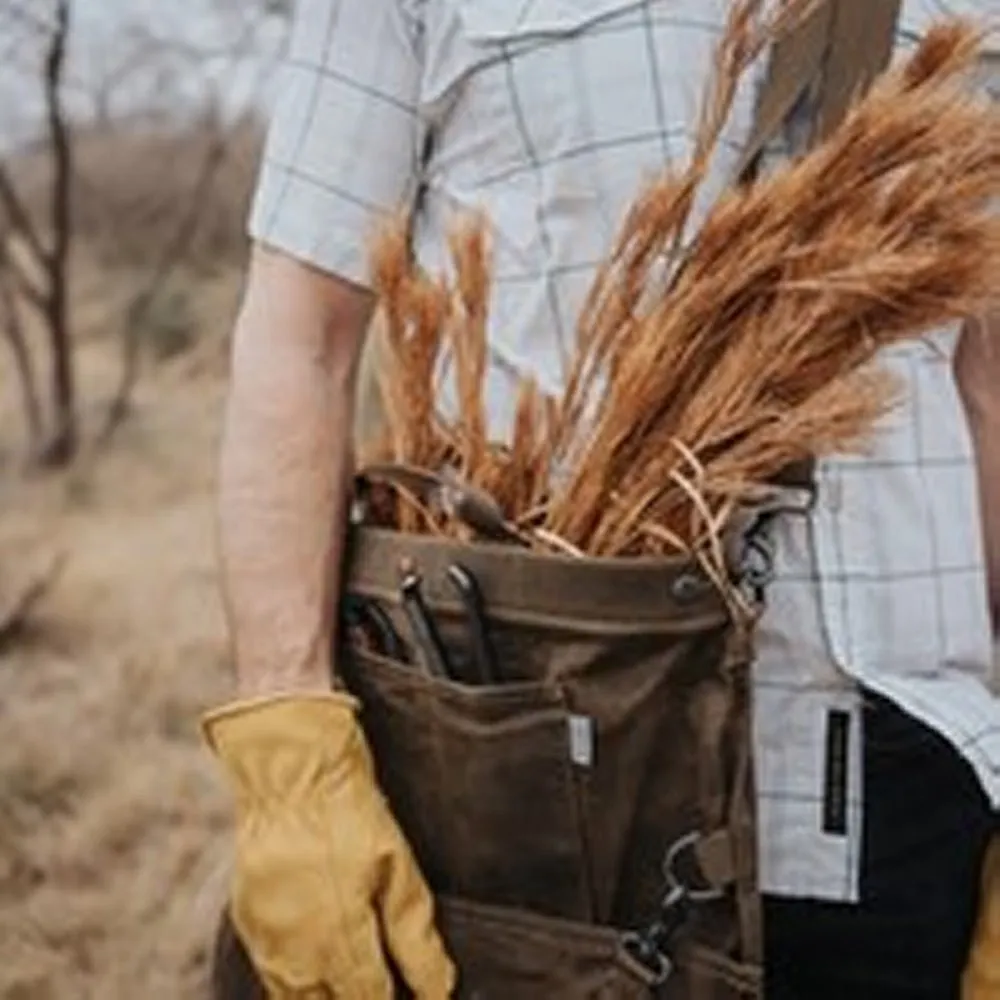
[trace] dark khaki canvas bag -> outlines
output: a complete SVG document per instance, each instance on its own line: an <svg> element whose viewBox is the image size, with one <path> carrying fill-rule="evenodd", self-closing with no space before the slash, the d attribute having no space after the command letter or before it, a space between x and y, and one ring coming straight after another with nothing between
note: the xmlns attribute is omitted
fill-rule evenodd
<svg viewBox="0 0 1000 1000"><path fill-rule="evenodd" d="M482 592L500 675L498 684L467 684L430 676L413 665L353 645L340 657L342 680L363 704L362 720L376 759L379 780L438 900L440 927L461 971L460 997L481 1000L671 997L714 998L759 996L760 925L754 870L748 676L750 651L711 581L687 561L583 560L545 555L503 544L469 544L363 528L355 533L346 589L352 598L378 601L401 636L410 634L399 601L400 565L410 565L422 575L425 596L458 673L467 674L471 652L465 608L446 580L456 563L475 576ZM251 997L227 987L222 996Z"/></svg>
<svg viewBox="0 0 1000 1000"><path fill-rule="evenodd" d="M355 649L343 662L344 681L361 700L383 787L440 903L441 926L462 971L461 996L479 999L756 996L760 945L754 867L748 688L749 651L709 578L687 562L598 560L552 557L505 545L471 545L369 530L358 535L349 582L350 592L392 609L401 633L407 628L397 606L400 559L417 568L452 661L464 675L470 647L465 609L447 583L448 568L457 563L479 580L501 683L468 685L430 677L410 666Z"/></svg>
<svg viewBox="0 0 1000 1000"><path fill-rule="evenodd" d="M718 589L695 563L684 560L598 560L544 555L499 542L462 543L370 528L361 523L353 531L344 591L353 600L378 602L401 635L410 633L399 599L401 566L416 568L451 661L464 673L473 653L466 610L447 578L455 565L475 575L484 599L499 677L485 685L431 676L404 661L350 642L337 659L342 681L357 696L383 788L438 901L440 927L460 971L459 1000L747 1000L761 996L762 932L756 865L750 687L752 621L737 621ZM807 88L823 80L819 139L888 58L899 2L829 0L777 48L745 164L747 171ZM215 994L221 1000L253 1000L263 996L240 945L225 923L216 945ZM751 531L728 539L731 582L759 610L767 568Z"/></svg>

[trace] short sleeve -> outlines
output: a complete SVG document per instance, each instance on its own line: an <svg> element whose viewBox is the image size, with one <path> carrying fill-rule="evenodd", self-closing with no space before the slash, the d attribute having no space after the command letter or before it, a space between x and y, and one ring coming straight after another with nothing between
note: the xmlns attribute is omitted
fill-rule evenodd
<svg viewBox="0 0 1000 1000"><path fill-rule="evenodd" d="M362 286L369 283L368 251L374 226L385 214L408 208L417 192L425 130L417 107L421 71L412 10L402 11L393 0L298 0L290 40L279 70L278 88L249 222L250 237Z"/></svg>

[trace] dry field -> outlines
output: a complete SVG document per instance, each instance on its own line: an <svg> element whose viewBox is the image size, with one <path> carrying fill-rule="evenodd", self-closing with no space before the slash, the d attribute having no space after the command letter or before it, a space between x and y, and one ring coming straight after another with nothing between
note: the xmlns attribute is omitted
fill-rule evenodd
<svg viewBox="0 0 1000 1000"><path fill-rule="evenodd" d="M106 453L84 455L73 470L57 476L23 478L12 469L21 430L10 368L0 367L0 581L9 586L33 561L61 551L67 557L63 571L22 634L0 652L0 993L2 1000L172 1000L205 997L206 948L225 887L228 805L218 774L197 740L198 712L230 694L230 681L213 560L213 477L224 384L224 338L238 291L236 271L203 283L195 298L204 334L192 350L151 373L139 388L137 413ZM114 289L95 274L88 293L76 296L83 398L90 421L112 385L118 357L105 332Z"/></svg>

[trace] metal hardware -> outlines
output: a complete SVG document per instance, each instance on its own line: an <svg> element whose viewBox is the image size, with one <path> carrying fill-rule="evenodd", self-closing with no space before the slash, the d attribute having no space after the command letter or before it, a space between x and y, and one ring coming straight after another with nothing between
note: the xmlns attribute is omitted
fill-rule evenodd
<svg viewBox="0 0 1000 1000"><path fill-rule="evenodd" d="M424 599L422 588L422 578L412 564L407 561L403 563L400 590L402 604L414 636L416 649L428 674L445 679L452 679L453 675L444 643L437 628L434 618Z"/></svg>
<svg viewBox="0 0 1000 1000"><path fill-rule="evenodd" d="M384 608L373 600L353 594L346 594L341 601L341 624L353 632L363 647L374 653L388 657L398 661L405 661L407 657L405 645Z"/></svg>
<svg viewBox="0 0 1000 1000"><path fill-rule="evenodd" d="M644 928L627 932L622 936L621 943L629 955L645 967L654 978L655 985L661 985L673 974L674 962L669 950L677 934L688 920L694 907L724 898L724 890L710 886L691 886L686 883L679 871L681 864L703 838L699 832L694 831L677 839L666 851L662 865L665 889L656 917Z"/></svg>
<svg viewBox="0 0 1000 1000"><path fill-rule="evenodd" d="M661 901L657 917L643 929L626 933L622 939L622 945L630 956L646 968L654 978L654 985L663 985L672 974L676 966L668 950L674 937L690 916L692 901L683 886L676 886L669 889Z"/></svg>
<svg viewBox="0 0 1000 1000"><path fill-rule="evenodd" d="M464 608L466 623L470 633L474 666L478 683L485 685L500 683L500 673L496 653L491 640L482 593L476 578L468 569L456 562L447 569L447 579L458 594Z"/></svg>
<svg viewBox="0 0 1000 1000"><path fill-rule="evenodd" d="M686 572L677 576L671 586L671 592L674 598L682 603L692 602L701 598L710 590L712 585L708 578L700 574L692 572Z"/></svg>
<svg viewBox="0 0 1000 1000"><path fill-rule="evenodd" d="M742 548L740 552L738 570L740 581L747 589L757 603L762 603L767 589L773 581L775 574L776 547L771 531L777 512L767 512L759 515L745 530L742 537Z"/></svg>
<svg viewBox="0 0 1000 1000"><path fill-rule="evenodd" d="M663 877L670 893L682 891L692 903L698 904L716 901L725 897L725 891L720 888L706 885L702 887L690 886L680 875L678 869L685 856L692 852L702 840L702 833L693 831L676 840L667 850L662 866ZM695 860L693 867L697 869L697 861Z"/></svg>

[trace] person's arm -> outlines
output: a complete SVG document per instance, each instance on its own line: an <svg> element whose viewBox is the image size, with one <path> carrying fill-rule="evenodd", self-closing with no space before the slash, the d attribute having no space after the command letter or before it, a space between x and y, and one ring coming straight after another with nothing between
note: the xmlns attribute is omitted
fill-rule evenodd
<svg viewBox="0 0 1000 1000"><path fill-rule="evenodd" d="M240 692L244 695L329 689L331 630L352 464L351 437L355 373L371 309L371 294L352 284L309 267L280 252L258 245L254 251L246 291L234 334L231 387L222 446L219 515L223 582Z"/></svg>
<svg viewBox="0 0 1000 1000"><path fill-rule="evenodd" d="M228 914L269 996L391 996L393 965L420 1000L449 996L456 975L435 927L433 897L378 784L355 698L331 684L330 661L349 490L355 374L371 308L369 242L380 219L412 208L427 127L419 111L421 74L417 12L393 0L302 0L297 5L249 226L255 249L234 337L231 384L221 453L220 520L221 571L240 692L236 698L203 715L202 731L233 789L237 836Z"/></svg>
<svg viewBox="0 0 1000 1000"><path fill-rule="evenodd" d="M413 206L427 126L418 109L422 67L415 14L397 0L303 0L296 7L286 58L282 62L249 229L255 247L245 296L236 326L221 468L221 548L223 581L240 693L329 689L330 631L343 529L356 365L371 308L369 244L380 220Z"/></svg>
<svg viewBox="0 0 1000 1000"><path fill-rule="evenodd" d="M961 337L956 357L957 376L969 421L978 466L985 547L995 628L1000 629L1000 309L994 309L986 318L968 323Z"/></svg>
<svg viewBox="0 0 1000 1000"><path fill-rule="evenodd" d="M387 996L390 992L389 952L416 997L433 1000L450 995L455 973L434 925L434 901L377 784L353 697L330 689L330 647L352 467L352 423L356 369L372 305L370 293L279 252L257 245L234 335L232 380L222 449L220 499L222 573L240 689L237 700L205 716L206 739L226 768L236 794L239 835L229 915L271 997L308 995Z"/></svg>

